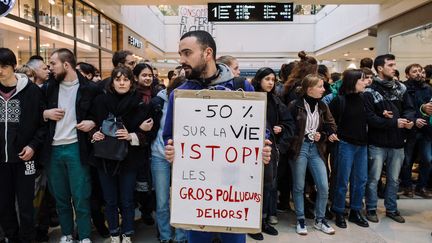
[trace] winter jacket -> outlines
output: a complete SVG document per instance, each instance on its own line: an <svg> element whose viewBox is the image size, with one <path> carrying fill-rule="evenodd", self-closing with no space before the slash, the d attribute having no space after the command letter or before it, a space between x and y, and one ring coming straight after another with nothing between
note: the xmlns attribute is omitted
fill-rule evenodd
<svg viewBox="0 0 432 243"><path fill-rule="evenodd" d="M416 118L422 118L429 121L429 117L423 115L420 111L420 107L424 104L430 102L432 97L432 87L424 82L420 82L412 80L409 80L404 83L406 86L408 95L413 103L414 108L416 113ZM428 122L428 124L420 129L416 127L411 131L414 133L418 131L432 139L432 125Z"/></svg>
<svg viewBox="0 0 432 243"><path fill-rule="evenodd" d="M400 118L405 118L411 121L415 121L415 112L411 100L408 95L405 85L399 82L395 82L395 88L391 89L385 87L377 81L378 77L376 77L371 85L365 90L364 94L365 108L367 116L368 128L368 144L379 147L390 148L403 148L404 146L406 135L406 128L398 128L397 121ZM391 111L393 112L393 118L386 118L383 114L384 110ZM393 95L396 91L397 95Z"/></svg>
<svg viewBox="0 0 432 243"><path fill-rule="evenodd" d="M296 126L294 135L290 142L290 147L289 149L290 153L288 153L289 157L295 161L299 155L303 142L305 138L305 129L306 125L307 115L303 98L299 98L289 103L288 109L292 116L296 122ZM329 135L336 133L336 125L332 115L327 105L320 101L318 102L319 118L319 123L317 131L321 134L321 139L317 142L316 142L319 154L323 161L328 161L325 157L326 142Z"/></svg>
<svg viewBox="0 0 432 243"><path fill-rule="evenodd" d="M46 127L43 118L43 112L45 105L43 94L38 86L29 81L26 75L22 74L15 74L17 79L16 91L7 101L0 95L0 162L12 163L21 162L23 161L17 156L25 146L31 147L37 154L40 150L46 135Z"/></svg>
<svg viewBox="0 0 432 243"><path fill-rule="evenodd" d="M219 72L219 76L206 85L204 80L188 80L183 84L176 89L193 90L197 90L208 89L210 88L214 90L234 90L234 77L229 68L229 67L224 64L219 64L218 62L217 67ZM167 140L172 138L173 120L173 110L174 92L172 92L169 98L168 108L163 133L163 138L166 145ZM254 91L253 87L245 78L244 83L244 91Z"/></svg>
<svg viewBox="0 0 432 243"><path fill-rule="evenodd" d="M136 170L140 163L147 163L149 158L148 147L150 143L149 137L147 136L148 132L142 131L139 127L143 121L151 117L151 105L143 103L140 95L136 92L132 92L122 96L108 92L95 98L91 111L93 119L96 125L89 135L92 136L101 126L103 121L107 118L110 113L114 115L117 119L121 120L126 129L130 133L135 133L139 141L139 146L133 146L129 143L127 156L119 165L120 170ZM90 160L90 164L100 169L106 169L108 173L112 174L117 166L117 161L110 161L94 157L92 153Z"/></svg>
<svg viewBox="0 0 432 243"><path fill-rule="evenodd" d="M77 124L84 120L91 120L90 111L94 98L101 92L93 82L89 81L78 72L77 73L79 82L79 86L76 99L76 114ZM46 97L47 104L46 109L58 108L59 82L54 79L49 79L41 89ZM52 144L57 122L49 119L47 122L48 126L48 133L44 142L42 161L45 163L49 163L51 159ZM80 155L80 160L83 164L87 163L90 150L90 141L88 134L77 129L77 133Z"/></svg>
<svg viewBox="0 0 432 243"><path fill-rule="evenodd" d="M152 152L152 156L158 157L161 158L165 158L165 150L163 138L163 131L165 124L166 116L168 108L168 101L167 90L165 89L159 92L156 97L152 100L153 106L155 110L153 113L155 116L153 117L154 121L154 125L157 130L157 134L155 139L152 143L151 148ZM158 116L156 114L160 113L158 111L160 111L161 116Z"/></svg>

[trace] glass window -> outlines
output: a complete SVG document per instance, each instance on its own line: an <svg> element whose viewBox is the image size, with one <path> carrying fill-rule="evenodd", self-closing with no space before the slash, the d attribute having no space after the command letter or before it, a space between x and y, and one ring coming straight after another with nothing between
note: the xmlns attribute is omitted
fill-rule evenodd
<svg viewBox="0 0 432 243"><path fill-rule="evenodd" d="M64 6L63 4L64 14L64 33L72 36L74 35L73 16L73 0L64 0Z"/></svg>
<svg viewBox="0 0 432 243"><path fill-rule="evenodd" d="M112 58L113 54L108 52L102 51L102 55L101 60L102 58L102 66L101 75L102 79L104 79L110 76L113 68L112 62Z"/></svg>
<svg viewBox="0 0 432 243"><path fill-rule="evenodd" d="M30 21L35 21L35 1L33 0L19 0L20 11L19 16L20 17ZM18 5L17 2L16 5Z"/></svg>
<svg viewBox="0 0 432 243"><path fill-rule="evenodd" d="M98 45L99 43L99 36L97 32L98 20L98 14L91 8L86 6L81 3L77 2L76 5L77 6L76 11L77 39L78 38L88 42Z"/></svg>
<svg viewBox="0 0 432 243"><path fill-rule="evenodd" d="M18 65L22 65L26 63L31 55L36 54L36 47L35 28L21 23L5 17L1 17L0 20L0 47L6 47L12 50L15 54L17 58Z"/></svg>
<svg viewBox="0 0 432 243"><path fill-rule="evenodd" d="M64 5L62 0L40 0L39 13L39 22L40 24L55 30L62 32L64 32Z"/></svg>
<svg viewBox="0 0 432 243"><path fill-rule="evenodd" d="M77 42L77 61L80 62L84 62L89 63L93 65L97 68L99 69L99 53L98 49L84 44L79 42Z"/></svg>
<svg viewBox="0 0 432 243"><path fill-rule="evenodd" d="M56 34L41 30L40 33L40 55L46 60L55 49L63 48L67 48L73 51L74 45L74 41L70 39L62 37Z"/></svg>
<svg viewBox="0 0 432 243"><path fill-rule="evenodd" d="M117 47L117 27L115 23L101 16L101 26L100 30L101 36L101 46L110 50L116 51Z"/></svg>

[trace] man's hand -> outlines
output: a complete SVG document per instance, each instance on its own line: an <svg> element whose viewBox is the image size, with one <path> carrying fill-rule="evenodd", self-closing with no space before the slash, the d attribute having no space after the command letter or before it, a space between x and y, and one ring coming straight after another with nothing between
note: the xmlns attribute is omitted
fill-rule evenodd
<svg viewBox="0 0 432 243"><path fill-rule="evenodd" d="M265 144L262 151L262 160L264 164L269 164L269 163L271 159L271 153L272 147L271 149L272 142L270 140L266 139L264 143Z"/></svg>
<svg viewBox="0 0 432 243"><path fill-rule="evenodd" d="M24 161L28 161L29 160L33 157L34 153L34 151L31 147L27 146L25 147L24 147L22 151L18 154L20 159Z"/></svg>
<svg viewBox="0 0 432 243"><path fill-rule="evenodd" d="M174 153L175 155L174 150L173 141L174 140L170 139L167 141L167 145L165 147L165 158L168 162L172 163L174 159Z"/></svg>
<svg viewBox="0 0 432 243"><path fill-rule="evenodd" d="M274 126L273 128L273 132L276 134L280 134L278 133L282 132L282 127L280 126Z"/></svg>
<svg viewBox="0 0 432 243"><path fill-rule="evenodd" d="M140 126L139 127L141 130L146 131L150 131L152 128L154 123L152 118L150 118L142 122Z"/></svg>
<svg viewBox="0 0 432 243"><path fill-rule="evenodd" d="M403 118L399 118L398 120L397 118L397 124L398 128L405 128L406 125L409 121L407 119Z"/></svg>
<svg viewBox="0 0 432 243"><path fill-rule="evenodd" d="M414 122L410 121L407 121L407 124L406 122L404 128L408 129L412 129L413 125L414 127Z"/></svg>
<svg viewBox="0 0 432 243"><path fill-rule="evenodd" d="M387 118L392 119L393 117L393 112L391 111L384 110L383 115L386 119Z"/></svg>
<svg viewBox="0 0 432 243"><path fill-rule="evenodd" d="M421 106L421 110L429 116L431 116L432 114L432 104L431 102L427 102L429 103L426 103Z"/></svg>
<svg viewBox="0 0 432 243"><path fill-rule="evenodd" d="M65 110L63 109L57 108L53 108L51 109L46 110L43 112L43 116L45 120L50 120L57 121L61 120L64 116L65 114Z"/></svg>
<svg viewBox="0 0 432 243"><path fill-rule="evenodd" d="M340 141L337 135L338 134L333 133L335 134L331 134L328 139L330 142Z"/></svg>
<svg viewBox="0 0 432 243"><path fill-rule="evenodd" d="M317 142L321 139L321 134L318 132L317 131L314 135L314 141Z"/></svg>
<svg viewBox="0 0 432 243"><path fill-rule="evenodd" d="M77 129L83 132L88 132L95 127L95 123L93 121L89 120L84 120L82 121L78 124L76 126Z"/></svg>
<svg viewBox="0 0 432 243"><path fill-rule="evenodd" d="M418 128L422 128L423 126L427 125L427 123L425 119L418 118L417 120L416 118L416 125Z"/></svg>

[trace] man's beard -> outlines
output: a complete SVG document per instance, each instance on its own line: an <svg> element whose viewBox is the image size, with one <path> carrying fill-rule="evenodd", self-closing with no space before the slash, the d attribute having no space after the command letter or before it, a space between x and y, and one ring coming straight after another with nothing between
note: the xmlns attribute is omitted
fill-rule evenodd
<svg viewBox="0 0 432 243"><path fill-rule="evenodd" d="M200 64L193 68L192 66L188 65L183 65L183 68L187 68L184 70L189 70L187 71L186 72L186 78L187 78L191 80L198 80L204 75L207 65L204 59L202 57L202 61Z"/></svg>
<svg viewBox="0 0 432 243"><path fill-rule="evenodd" d="M62 82L64 79L67 73L66 74L66 70L63 70L62 72L55 75L54 74L54 78L59 82Z"/></svg>

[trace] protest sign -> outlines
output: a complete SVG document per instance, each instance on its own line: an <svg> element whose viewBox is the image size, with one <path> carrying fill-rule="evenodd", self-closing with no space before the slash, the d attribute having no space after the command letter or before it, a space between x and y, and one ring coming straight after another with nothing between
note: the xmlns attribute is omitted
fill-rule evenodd
<svg viewBox="0 0 432 243"><path fill-rule="evenodd" d="M264 145L266 109L266 94L258 92L246 92L198 90L175 90L174 113L174 128L173 133L175 156L173 164L171 198L171 222L173 226L197 230L220 232L238 232L251 233L260 231L261 225L263 167L262 158L262 149Z"/></svg>

